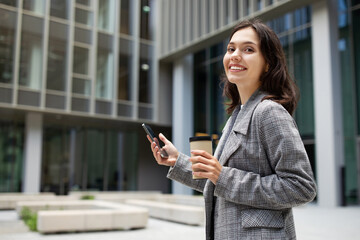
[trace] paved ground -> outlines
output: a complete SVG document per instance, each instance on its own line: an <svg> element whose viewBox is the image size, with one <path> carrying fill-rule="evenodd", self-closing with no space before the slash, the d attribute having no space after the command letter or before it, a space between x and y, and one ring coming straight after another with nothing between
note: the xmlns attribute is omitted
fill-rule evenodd
<svg viewBox="0 0 360 240"><path fill-rule="evenodd" d="M153 219L149 220L147 228L145 229L126 231L114 231L86 233L56 234L42 235L35 232L29 232L22 222L18 220L15 211L0 211L0 240L7 240L74 240L148 240L194 240L205 239L204 231L204 227L195 227ZM360 207L332 208L321 208L311 205L309 206L294 209L295 221L298 239L303 240L360 240Z"/></svg>

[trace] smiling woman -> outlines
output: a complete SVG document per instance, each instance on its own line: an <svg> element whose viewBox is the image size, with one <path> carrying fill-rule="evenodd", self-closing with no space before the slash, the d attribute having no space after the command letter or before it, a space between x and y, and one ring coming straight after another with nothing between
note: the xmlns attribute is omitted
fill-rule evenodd
<svg viewBox="0 0 360 240"><path fill-rule="evenodd" d="M284 54L277 36L269 27L258 21L244 21L234 28L223 61L226 76L222 77L225 83L224 94L231 99L227 111L231 116L225 126L214 155L205 151L192 149L191 157L179 152L176 148L163 134L158 135L165 144L164 148L170 157L161 157L159 147L149 138L154 157L159 165L170 166L168 177L184 184L204 194L206 214L206 239L296 239L292 208L313 200L316 194L316 186L309 160L294 120L291 115L295 108L297 101L296 87L287 70Z"/></svg>

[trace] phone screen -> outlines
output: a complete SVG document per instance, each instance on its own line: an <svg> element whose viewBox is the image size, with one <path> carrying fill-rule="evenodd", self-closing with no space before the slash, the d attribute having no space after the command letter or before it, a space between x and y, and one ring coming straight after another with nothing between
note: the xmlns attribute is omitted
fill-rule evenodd
<svg viewBox="0 0 360 240"><path fill-rule="evenodd" d="M160 150L161 155L163 158L167 158L168 156L167 152L164 149L163 150L161 145L163 145L159 139L157 138L154 132L149 125L148 125L144 123L143 122L142 126L146 133L150 136L151 140L155 142L158 146ZM155 139L156 137L156 141Z"/></svg>

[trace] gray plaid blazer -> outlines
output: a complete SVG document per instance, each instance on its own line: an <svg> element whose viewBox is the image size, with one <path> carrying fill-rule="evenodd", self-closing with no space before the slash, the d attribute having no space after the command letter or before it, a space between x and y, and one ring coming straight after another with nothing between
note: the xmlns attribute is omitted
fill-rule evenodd
<svg viewBox="0 0 360 240"><path fill-rule="evenodd" d="M181 153L174 167L169 168L168 178L178 181L204 194L206 217L206 239L232 240L237 239L296 239L292 208L312 201L316 194L316 186L310 164L305 149L294 120L288 112L279 104L270 100L262 100L266 94L257 90L240 110L240 106L234 111L224 127L222 136L216 149L214 155L224 167L215 186L210 180L193 180L189 157Z"/></svg>

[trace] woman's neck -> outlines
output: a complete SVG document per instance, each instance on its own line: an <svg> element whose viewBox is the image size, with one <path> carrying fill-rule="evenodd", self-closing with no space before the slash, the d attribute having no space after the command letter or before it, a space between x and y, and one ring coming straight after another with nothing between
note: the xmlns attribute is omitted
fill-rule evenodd
<svg viewBox="0 0 360 240"><path fill-rule="evenodd" d="M237 87L240 97L242 106L243 105L245 105L248 100L256 90L260 87L260 82L259 84L255 84L246 86L242 85L237 85Z"/></svg>

